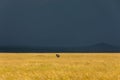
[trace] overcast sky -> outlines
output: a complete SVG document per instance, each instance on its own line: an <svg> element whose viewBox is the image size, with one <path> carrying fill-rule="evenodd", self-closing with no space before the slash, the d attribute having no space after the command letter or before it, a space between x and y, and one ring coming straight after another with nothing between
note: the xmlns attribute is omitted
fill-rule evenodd
<svg viewBox="0 0 120 80"><path fill-rule="evenodd" d="M0 0L0 46L80 46L89 45L101 42L106 42L115 45L120 45L120 1L118 0Z"/></svg>

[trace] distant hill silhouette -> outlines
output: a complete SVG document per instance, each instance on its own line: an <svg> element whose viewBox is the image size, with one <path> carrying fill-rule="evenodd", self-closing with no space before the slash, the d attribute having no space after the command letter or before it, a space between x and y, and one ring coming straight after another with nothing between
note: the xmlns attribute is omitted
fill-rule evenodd
<svg viewBox="0 0 120 80"><path fill-rule="evenodd" d="M114 46L110 44L104 43L98 43L90 46L78 47L26 47L20 46L22 47L17 47L13 46L15 47L9 46L11 47L7 46L9 47L0 47L0 52L120 52L120 47L118 46Z"/></svg>
<svg viewBox="0 0 120 80"><path fill-rule="evenodd" d="M87 52L87 50L91 52L119 52L120 51L120 47L118 46L114 46L110 44L104 43L97 43L99 44L95 44L91 46L83 48L85 49L83 50L86 50Z"/></svg>

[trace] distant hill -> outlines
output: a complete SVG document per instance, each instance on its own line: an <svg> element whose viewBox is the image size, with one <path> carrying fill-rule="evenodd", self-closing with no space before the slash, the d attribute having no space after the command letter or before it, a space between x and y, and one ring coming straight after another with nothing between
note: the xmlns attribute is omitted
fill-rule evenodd
<svg viewBox="0 0 120 80"><path fill-rule="evenodd" d="M9 47L0 47L0 52L120 52L120 47L118 46L114 46L110 44L104 43L98 43L90 46L78 47L21 47L23 46L19 47L14 47L16 46L12 47L11 46Z"/></svg>
<svg viewBox="0 0 120 80"><path fill-rule="evenodd" d="M118 46L114 46L110 44L104 43L97 43L99 44L95 44L84 48L84 50L90 52L88 51L93 52L120 52L120 47Z"/></svg>
<svg viewBox="0 0 120 80"><path fill-rule="evenodd" d="M69 47L63 48L63 52L120 52L120 47L119 46L115 46L110 44L104 43L98 43L93 45L81 47Z"/></svg>

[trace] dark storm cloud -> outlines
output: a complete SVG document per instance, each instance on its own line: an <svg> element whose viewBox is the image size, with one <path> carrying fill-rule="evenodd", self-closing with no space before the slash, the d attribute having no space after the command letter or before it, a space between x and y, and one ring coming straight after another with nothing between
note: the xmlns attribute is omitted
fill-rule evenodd
<svg viewBox="0 0 120 80"><path fill-rule="evenodd" d="M120 1L116 0L65 0L16 0L1 0L0 3L0 38L1 36L0 43L2 45L18 45L45 46L76 46L87 45L96 43L101 42L107 42L112 44L116 44L120 45L119 41L120 41L119 35L120 25L119 20L120 22L120 4L119 6Z"/></svg>

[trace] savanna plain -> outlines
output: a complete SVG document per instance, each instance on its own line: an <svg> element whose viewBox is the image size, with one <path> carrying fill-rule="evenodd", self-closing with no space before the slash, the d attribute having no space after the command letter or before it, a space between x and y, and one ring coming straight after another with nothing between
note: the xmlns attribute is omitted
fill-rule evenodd
<svg viewBox="0 0 120 80"><path fill-rule="evenodd" d="M118 53L60 53L61 57L59 58L58 59L55 55L55 53L0 53L0 80L120 80L120 54Z"/></svg>

